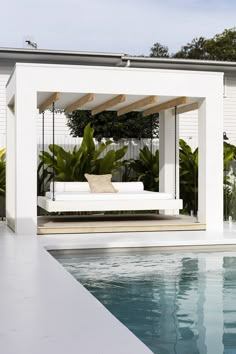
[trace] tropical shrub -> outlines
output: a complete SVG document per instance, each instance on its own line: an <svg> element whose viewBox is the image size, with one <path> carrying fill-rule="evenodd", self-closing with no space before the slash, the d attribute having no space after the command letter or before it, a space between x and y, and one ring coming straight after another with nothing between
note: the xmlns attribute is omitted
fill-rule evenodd
<svg viewBox="0 0 236 354"><path fill-rule="evenodd" d="M75 146L72 151L65 151L61 146L55 145L49 145L49 152L40 153L40 159L45 165L49 174L47 176L48 180L52 177L53 155L53 149L54 151L54 162L55 180L60 181L85 181L84 173L99 174L106 174L110 173L115 174L123 164L121 160L126 153L128 147L124 146L122 149L108 151L102 158L101 155L112 142L111 140L102 143L96 148L94 141L94 130L89 123L84 130L83 140L80 147Z"/></svg>
<svg viewBox="0 0 236 354"><path fill-rule="evenodd" d="M192 150L190 146L182 139L180 139L179 144L180 147L179 152L180 179L180 198L183 199L183 205L184 211L190 214L191 210L195 216L197 214L198 206L198 149Z"/></svg>
<svg viewBox="0 0 236 354"><path fill-rule="evenodd" d="M184 140L180 139L180 196L183 200L184 206L184 210L189 214L192 210L195 216L198 209L198 148L193 152L191 148ZM232 161L236 159L236 148L234 145L224 142L224 159L223 163L224 169L224 186L223 190L224 194L224 219L227 219L230 214L230 210L232 206L232 191L233 187L231 181L230 172L231 174L231 165Z"/></svg>
<svg viewBox="0 0 236 354"><path fill-rule="evenodd" d="M230 186L225 186L224 201L224 219L227 220L228 220L229 216L231 216L233 221L235 221L236 219L236 184L235 180L232 184L231 188L228 187Z"/></svg>
<svg viewBox="0 0 236 354"><path fill-rule="evenodd" d="M49 184L53 177L52 171L51 171L45 166L44 165L43 161L41 161L38 166L37 173L37 195L40 196L45 194L45 190L46 192L49 188Z"/></svg>
<svg viewBox="0 0 236 354"><path fill-rule="evenodd" d="M224 220L228 220L228 216L232 216L233 220L236 220L235 201L236 203L236 188L234 178L235 177L233 171L232 173L232 168L231 164L234 159L235 161L236 155L236 148L234 145L224 142Z"/></svg>
<svg viewBox="0 0 236 354"><path fill-rule="evenodd" d="M126 162L125 171L123 175L123 180L134 180L143 181L145 190L154 191L159 191L159 152L157 149L155 153L152 153L150 149L145 145L144 148L140 149L139 155L139 159L132 159Z"/></svg>
<svg viewBox="0 0 236 354"><path fill-rule="evenodd" d="M6 153L6 149L4 148L2 149L0 149L0 195L5 195L6 187L6 163L5 159Z"/></svg>

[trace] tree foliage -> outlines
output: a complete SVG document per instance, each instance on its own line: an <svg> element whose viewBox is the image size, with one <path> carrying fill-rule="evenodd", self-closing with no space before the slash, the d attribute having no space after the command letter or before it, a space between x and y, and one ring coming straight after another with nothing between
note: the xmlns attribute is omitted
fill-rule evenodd
<svg viewBox="0 0 236 354"><path fill-rule="evenodd" d="M175 58L194 59L200 59L205 60L203 59L208 59L208 54L206 44L206 40L204 37L200 37L198 38L194 38L191 43L187 43L186 45L182 46L181 50L176 53L173 55Z"/></svg>
<svg viewBox="0 0 236 354"><path fill-rule="evenodd" d="M94 136L96 140L101 141L102 138L113 138L114 142L124 138L136 138L138 139L145 138L158 137L158 129L159 115L155 114L144 118L141 113L137 112L131 112L122 116L118 117L116 112L110 111L105 111L99 114L92 116L90 111L81 111L77 110L68 115L68 120L67 124L73 137L79 137L83 136L84 130L87 124L90 123L94 130Z"/></svg>
<svg viewBox="0 0 236 354"><path fill-rule="evenodd" d="M180 50L170 56L174 58L193 59L209 60L226 61L236 61L236 27L230 29L226 29L221 33L216 35L212 38L207 39L203 37L195 38L189 43L182 46ZM150 57L168 57L168 47L164 46L159 43L155 43L150 50Z"/></svg>
<svg viewBox="0 0 236 354"><path fill-rule="evenodd" d="M162 43L156 42L150 50L150 57L156 57L169 58L170 56L168 47L161 44Z"/></svg>

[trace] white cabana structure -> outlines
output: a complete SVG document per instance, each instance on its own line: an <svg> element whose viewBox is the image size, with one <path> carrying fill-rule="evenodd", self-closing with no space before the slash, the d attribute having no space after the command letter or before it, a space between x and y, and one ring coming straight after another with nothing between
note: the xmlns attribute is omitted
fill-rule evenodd
<svg viewBox="0 0 236 354"><path fill-rule="evenodd" d="M37 136L36 121L37 109L42 112L54 103L56 108L64 109L68 112L77 109L91 110L93 115L105 110L115 110L119 115L135 110L143 112L143 119L153 113L160 113L160 192L172 194L179 198L178 178L178 114L176 121L175 113L179 114L185 112L198 109L199 115L199 186L198 217L200 222L206 225L207 230L221 230L223 226L223 143L222 139L223 127L223 74L219 73L130 68L126 67L99 67L67 65L32 64L16 64L15 68L7 85L7 184L6 215L8 226L18 234L37 234Z"/></svg>

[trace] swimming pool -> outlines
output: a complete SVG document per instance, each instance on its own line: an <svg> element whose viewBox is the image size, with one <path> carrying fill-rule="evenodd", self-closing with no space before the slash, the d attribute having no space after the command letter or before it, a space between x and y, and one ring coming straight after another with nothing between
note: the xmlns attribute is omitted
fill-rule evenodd
<svg viewBox="0 0 236 354"><path fill-rule="evenodd" d="M236 253L230 252L177 252L173 253L167 252L160 253L153 251L136 251L120 253L110 252L97 254L69 253L53 253L54 257L110 311L156 354L236 354Z"/></svg>

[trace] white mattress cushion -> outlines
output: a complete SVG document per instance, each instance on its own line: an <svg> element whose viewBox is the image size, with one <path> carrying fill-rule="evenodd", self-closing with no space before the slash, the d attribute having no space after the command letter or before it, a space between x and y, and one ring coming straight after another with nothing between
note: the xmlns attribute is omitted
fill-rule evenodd
<svg viewBox="0 0 236 354"><path fill-rule="evenodd" d="M55 192L55 200L61 201L65 200L66 201L72 200L85 201L106 201L127 200L138 200L136 201L145 200L160 200L173 199L173 195L166 193L152 192L146 191L138 192L134 192L127 192L109 193L101 193L79 192ZM46 195L49 199L52 199L52 192L47 192Z"/></svg>

